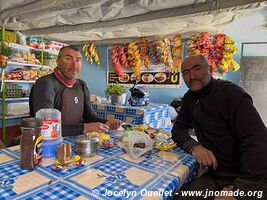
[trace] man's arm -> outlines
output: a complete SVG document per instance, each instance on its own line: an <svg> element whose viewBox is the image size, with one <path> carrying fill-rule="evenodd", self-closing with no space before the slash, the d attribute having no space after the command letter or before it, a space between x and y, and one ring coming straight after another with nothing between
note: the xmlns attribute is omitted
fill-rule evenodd
<svg viewBox="0 0 267 200"><path fill-rule="evenodd" d="M175 142L177 142L177 146L181 147L187 151L187 152L192 154L197 160L200 165L207 166L212 166L214 170L215 169L217 168L218 163L213 153L208 149L203 146L198 142L191 137L188 131L189 128L193 129L192 128L191 124L192 124L190 116L190 114L192 115L189 110L187 105L191 105L190 102L186 101L184 96L183 104L180 110L176 121L172 130L172 137Z"/></svg>
<svg viewBox="0 0 267 200"><path fill-rule="evenodd" d="M190 112L187 107L188 104L190 104L187 100L186 95L183 99L183 105L182 105L178 115L175 123L171 132L172 132L172 138L177 144L177 146L181 147L187 151L187 152L191 153L191 151L194 147L198 145L199 143L193 139L190 135L188 131L189 128L192 128L191 124L192 122L191 121L189 112Z"/></svg>

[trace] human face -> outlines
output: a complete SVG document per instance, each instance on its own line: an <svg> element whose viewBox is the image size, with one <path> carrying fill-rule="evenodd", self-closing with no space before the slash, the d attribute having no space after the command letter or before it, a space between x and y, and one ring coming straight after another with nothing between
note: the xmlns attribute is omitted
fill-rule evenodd
<svg viewBox="0 0 267 200"><path fill-rule="evenodd" d="M205 64L202 59L198 56L192 56L187 58L183 61L181 69L183 78L188 88L193 91L199 91L209 83L211 79L211 75L209 67L205 65Z"/></svg>
<svg viewBox="0 0 267 200"><path fill-rule="evenodd" d="M82 58L81 53L70 48L66 48L62 51L61 51L59 56L58 57L57 62L57 66L61 73L66 79L70 80L77 79L80 73L82 64Z"/></svg>

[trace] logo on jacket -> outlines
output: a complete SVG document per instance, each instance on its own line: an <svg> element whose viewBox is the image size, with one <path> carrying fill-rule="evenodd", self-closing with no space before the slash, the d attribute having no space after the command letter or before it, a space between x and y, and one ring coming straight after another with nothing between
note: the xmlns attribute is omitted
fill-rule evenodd
<svg viewBox="0 0 267 200"><path fill-rule="evenodd" d="M74 103L77 104L78 102L78 97L75 97L74 99Z"/></svg>

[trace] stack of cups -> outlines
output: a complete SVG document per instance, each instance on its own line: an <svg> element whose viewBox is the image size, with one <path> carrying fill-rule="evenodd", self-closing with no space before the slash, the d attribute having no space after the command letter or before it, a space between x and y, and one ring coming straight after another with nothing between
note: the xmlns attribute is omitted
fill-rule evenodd
<svg viewBox="0 0 267 200"><path fill-rule="evenodd" d="M62 143L63 141L62 135L61 120L61 113L59 110L55 109L41 109L37 111L36 116L38 118L42 120L43 124L41 132L42 136L42 155L43 159L42 164L46 165L46 163L54 162L56 157L56 147Z"/></svg>

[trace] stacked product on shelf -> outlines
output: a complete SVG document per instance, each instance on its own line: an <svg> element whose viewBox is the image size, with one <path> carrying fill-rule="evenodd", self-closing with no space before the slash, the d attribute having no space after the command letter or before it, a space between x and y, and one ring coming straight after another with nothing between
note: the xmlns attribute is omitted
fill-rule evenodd
<svg viewBox="0 0 267 200"><path fill-rule="evenodd" d="M48 41L47 45L46 43L45 46L46 49L55 50L59 51L62 47L69 46L67 44L59 42L53 41Z"/></svg>
<svg viewBox="0 0 267 200"><path fill-rule="evenodd" d="M27 37L26 39L26 43L27 45L36 49L46 49L54 51L58 51L63 47L68 46L67 44L55 41L50 41L46 39L38 37Z"/></svg>
<svg viewBox="0 0 267 200"><path fill-rule="evenodd" d="M37 69L33 67L29 68L31 69L27 68L16 68L8 72L6 76L6 80L21 80L30 81L34 81L43 76L52 72L52 70L50 69Z"/></svg>
<svg viewBox="0 0 267 200"><path fill-rule="evenodd" d="M56 59L57 61L57 55L51 54L46 53L44 57L44 64L49 66L53 68L53 69L56 68L57 64Z"/></svg>
<svg viewBox="0 0 267 200"><path fill-rule="evenodd" d="M22 116L28 116L29 114L29 103L27 102L8 102L6 105L5 113L7 117ZM2 107L0 107L0 111L2 115Z"/></svg>
<svg viewBox="0 0 267 200"><path fill-rule="evenodd" d="M53 70L57 65L57 61L56 63L57 57L58 52L53 51L49 52L47 52L45 51L43 55L43 61L44 65L50 66ZM37 57L40 61L42 56L41 52L37 52L36 55L36 59Z"/></svg>
<svg viewBox="0 0 267 200"><path fill-rule="evenodd" d="M49 41L46 39L39 37L28 37L26 39L17 33L5 30L5 28L2 28L2 34L0 34L0 41L1 41L0 45L1 49L0 56L4 58L5 70L2 76L2 83L6 83L1 86L5 92L1 94L3 113L1 109L2 120L2 132L4 144L6 140L6 119L12 119L24 117L29 115L28 97L30 93L31 84L34 84L37 79L52 72L56 65L56 61L59 50L68 44L66 44L54 41ZM14 122L8 121L7 125ZM17 44L18 40L21 44Z"/></svg>
<svg viewBox="0 0 267 200"><path fill-rule="evenodd" d="M49 66L53 69L55 68L57 64L56 63L57 55L59 51L62 47L68 46L67 44L59 42L53 41L49 41L46 39L35 37L29 37L25 39L27 40L26 44L31 47L35 49L42 49L44 53L42 56L41 51L40 52L36 52L36 59L37 57L40 61L42 58L41 58L43 55L43 64Z"/></svg>
<svg viewBox="0 0 267 200"><path fill-rule="evenodd" d="M29 114L29 103L24 101L28 99L30 91L29 89L23 89L21 85L12 83L8 83L6 84L5 97L8 99L5 99L12 102L7 102L5 106L5 116L10 117L20 116L18 117L28 116ZM2 105L0 109L2 115ZM2 92L1 95L2 97Z"/></svg>
<svg viewBox="0 0 267 200"><path fill-rule="evenodd" d="M23 95L22 90L22 86L18 84L12 84L8 83L10 84L6 84L6 88L5 92L6 98L19 98L23 96L22 93ZM1 94L2 96L2 93Z"/></svg>

